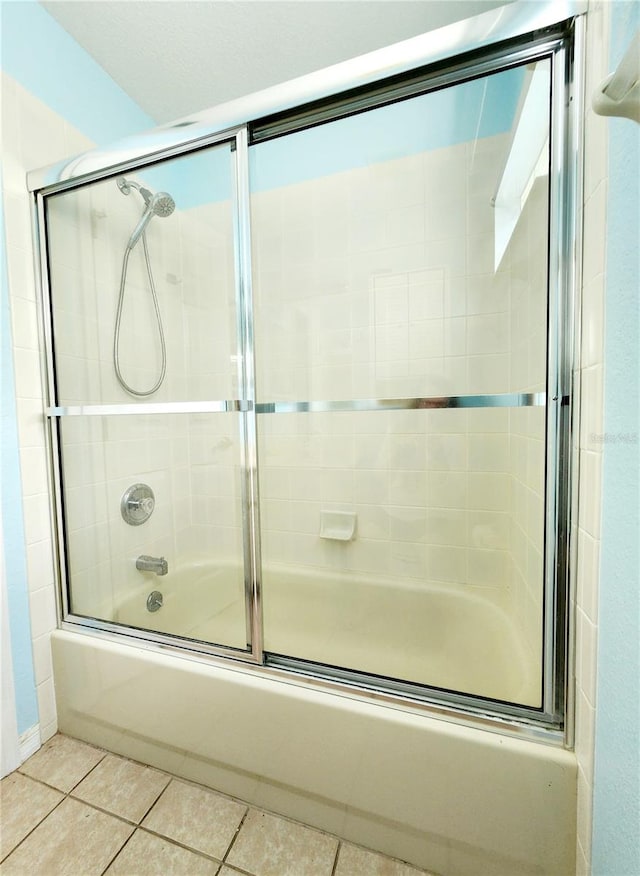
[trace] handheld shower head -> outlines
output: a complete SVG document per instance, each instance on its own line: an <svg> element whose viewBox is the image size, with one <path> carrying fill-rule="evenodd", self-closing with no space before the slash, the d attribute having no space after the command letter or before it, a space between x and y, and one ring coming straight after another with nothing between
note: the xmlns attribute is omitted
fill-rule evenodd
<svg viewBox="0 0 640 876"><path fill-rule="evenodd" d="M142 216L130 237L127 248L132 249L136 244L144 232L148 224L154 215L164 218L172 214L175 208L175 203L172 197L166 192L159 192L153 195L145 189L140 188L140 191L146 203L146 208Z"/></svg>
<svg viewBox="0 0 640 876"><path fill-rule="evenodd" d="M172 214L175 208L175 203L172 197L167 192L159 192L152 196L151 203L154 214L164 218Z"/></svg>

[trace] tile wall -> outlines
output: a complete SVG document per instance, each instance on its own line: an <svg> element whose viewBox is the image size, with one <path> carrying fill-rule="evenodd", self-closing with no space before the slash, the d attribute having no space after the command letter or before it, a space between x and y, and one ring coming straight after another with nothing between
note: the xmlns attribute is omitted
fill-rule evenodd
<svg viewBox="0 0 640 876"><path fill-rule="evenodd" d="M6 247L11 307L24 520L33 655L39 715L40 738L44 741L55 733L57 725L49 636L56 625L56 606L43 415L38 323L34 279L30 213L25 178L27 170L48 164L91 147L92 143L9 76L2 72L3 187L6 228Z"/></svg>
<svg viewBox="0 0 640 876"><path fill-rule="evenodd" d="M576 859L578 876L587 876L591 871L592 817L593 795L597 656L598 596L600 569L600 544L604 410L603 403L605 282L606 255L607 151L608 124L606 119L595 115L590 107L590 99L596 87L607 74L610 18L609 3L590 3L587 21L587 57L585 81L585 156L583 233L582 292L580 323L580 364L573 377L580 392L580 418L575 440L579 457L578 490L579 515L573 531L575 636L575 749L578 762Z"/></svg>

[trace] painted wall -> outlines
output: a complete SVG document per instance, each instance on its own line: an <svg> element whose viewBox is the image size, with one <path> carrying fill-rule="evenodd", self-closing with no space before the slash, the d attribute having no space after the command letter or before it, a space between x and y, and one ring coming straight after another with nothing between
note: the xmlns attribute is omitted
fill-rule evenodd
<svg viewBox="0 0 640 876"><path fill-rule="evenodd" d="M0 368L1 431L0 438L0 481L2 485L1 499L2 507L0 536L4 546L3 556L7 595L6 606L11 619L10 634L11 653L14 670L14 683L16 714L18 733L22 734L38 722L38 714L33 667L31 659L31 635L27 589L27 577L22 510L20 467L15 399L11 322L7 268L4 241L5 234L4 211L0 202L0 283L1 287L0 340L1 361Z"/></svg>
<svg viewBox="0 0 640 876"><path fill-rule="evenodd" d="M639 495L638 460L639 444L640 362L639 355L640 269L638 245L640 238L640 125L629 120L613 119L607 121L609 140L609 173L607 247L605 352L606 356L604 432L599 437L604 449L601 568L600 577L598 668L593 829L593 876L635 876L640 870L640 711L640 636ZM637 3L617 2L611 5L610 71L615 68L640 24L640 7Z"/></svg>
<svg viewBox="0 0 640 876"><path fill-rule="evenodd" d="M0 240L9 280L9 299L4 281L2 307L2 392L3 414L2 497L11 643L16 685L15 695L18 718L18 734L25 735L35 727L44 740L56 731L55 708L48 635L55 626L55 602L45 460L36 311L28 199L25 181L26 171L86 150L94 145L147 127L153 123L36 2L2 3L2 98L3 166L2 193L5 228ZM14 348L15 381L11 363L11 344ZM16 435L21 447L18 461Z"/></svg>

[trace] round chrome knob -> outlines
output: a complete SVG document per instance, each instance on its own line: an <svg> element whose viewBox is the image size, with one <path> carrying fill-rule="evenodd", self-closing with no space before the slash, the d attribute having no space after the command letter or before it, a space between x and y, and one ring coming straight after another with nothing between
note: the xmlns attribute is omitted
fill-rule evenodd
<svg viewBox="0 0 640 876"><path fill-rule="evenodd" d="M124 520L130 525L136 526L142 524L148 520L154 510L155 504L155 499L154 494L150 487L145 484L139 483L133 485L126 490L121 499L121 514Z"/></svg>

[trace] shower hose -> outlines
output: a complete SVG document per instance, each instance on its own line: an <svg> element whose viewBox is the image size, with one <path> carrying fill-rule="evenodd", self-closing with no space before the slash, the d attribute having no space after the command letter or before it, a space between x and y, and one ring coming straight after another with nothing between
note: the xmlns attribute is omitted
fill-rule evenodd
<svg viewBox="0 0 640 876"><path fill-rule="evenodd" d="M124 253L121 276L114 334L113 351L114 370L118 381L125 391L132 395L139 397L149 396L156 392L162 384L166 373L166 346L161 316L154 282L146 237L144 231L141 236L147 273L154 307L161 348L161 370L157 381L150 389L144 390L135 389L127 383L121 372L119 352L120 333L124 300L128 262L133 247L128 243Z"/></svg>

